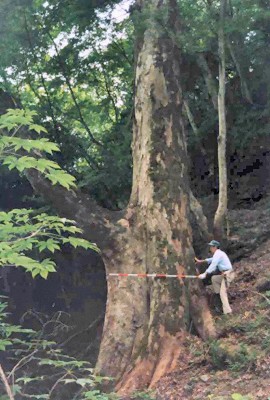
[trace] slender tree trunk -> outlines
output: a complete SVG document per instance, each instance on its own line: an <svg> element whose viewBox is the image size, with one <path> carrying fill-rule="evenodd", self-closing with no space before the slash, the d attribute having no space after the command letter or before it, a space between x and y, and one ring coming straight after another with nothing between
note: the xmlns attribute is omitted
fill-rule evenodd
<svg viewBox="0 0 270 400"><path fill-rule="evenodd" d="M234 47L231 41L227 39L227 46L229 50L232 59L234 63L240 79L241 88L241 92L243 97L248 103L253 104L253 102L251 94L249 90L249 88L243 72L241 64L237 55Z"/></svg>
<svg viewBox="0 0 270 400"><path fill-rule="evenodd" d="M188 101L185 99L184 98L183 103L184 109L188 118L188 120L196 137L198 137L199 133L199 130L196 123L193 115L190 108ZM202 150L203 155L205 155L205 149Z"/></svg>
<svg viewBox="0 0 270 400"><path fill-rule="evenodd" d="M214 219L214 233L216 238L221 239L225 236L225 221L227 214L227 174L226 151L226 107L225 102L226 68L225 45L225 34L224 27L227 4L227 0L221 0L220 11L220 23L218 35L219 55L219 82L218 105L219 125L218 148L219 185L219 198L218 207Z"/></svg>
<svg viewBox="0 0 270 400"><path fill-rule="evenodd" d="M204 55L200 52L197 59L197 62L201 70L206 84L211 101L215 110L218 110L218 95L217 84L215 78L214 78L211 70L206 60Z"/></svg>
<svg viewBox="0 0 270 400"><path fill-rule="evenodd" d="M184 109L191 127L195 136L197 139L201 153L204 158L206 163L207 163L208 157L207 153L204 147L201 143L201 141L199 137L199 128L198 128L194 117L189 105L188 100L184 99L183 102ZM209 170L209 177L214 175L214 173L213 166L211 165L208 166ZM197 199L194 200L198 201Z"/></svg>

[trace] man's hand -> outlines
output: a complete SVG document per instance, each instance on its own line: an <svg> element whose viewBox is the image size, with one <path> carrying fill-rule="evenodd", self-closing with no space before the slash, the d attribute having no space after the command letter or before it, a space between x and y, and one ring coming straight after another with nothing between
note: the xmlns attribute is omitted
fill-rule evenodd
<svg viewBox="0 0 270 400"><path fill-rule="evenodd" d="M193 258L195 259L195 262L199 264L200 263L202 263L206 261L204 260L198 259L197 257Z"/></svg>
<svg viewBox="0 0 270 400"><path fill-rule="evenodd" d="M207 274L205 273L203 273L197 276L199 277L197 278L201 279L201 280L206 278Z"/></svg>

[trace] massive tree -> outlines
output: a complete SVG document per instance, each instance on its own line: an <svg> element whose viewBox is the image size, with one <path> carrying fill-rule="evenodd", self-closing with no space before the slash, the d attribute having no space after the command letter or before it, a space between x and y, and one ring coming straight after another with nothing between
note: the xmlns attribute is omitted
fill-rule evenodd
<svg viewBox="0 0 270 400"><path fill-rule="evenodd" d="M182 118L182 97L180 89L179 51L168 33L162 29L155 18L156 11L162 11L166 17L166 25L175 30L179 30L179 12L175 0L153 1L137 1L137 9L140 14L150 10L149 27L138 36L135 87L135 112L133 144L133 183L131 197L127 208L120 213L106 212L91 204L89 199L85 205L76 202L77 194L63 193L63 189L58 188L59 195L50 190L51 201L64 213L63 204L67 204L70 212L76 209L76 220L81 219L91 238L100 246L107 272L178 273L193 272L193 262L192 233L189 221L190 209L190 191L188 178L186 142ZM108 298L103 337L97 366L97 370L104 375L117 377L118 388L129 389L153 383L164 373L174 366L181 352L181 343L192 318L199 334L204 338L215 334L208 306L197 281L186 282L177 280L164 281L156 280L136 280L108 278ZM39 181L36 173L31 172L30 179L38 192L46 192L44 182ZM61 196L66 196L63 202Z"/></svg>
<svg viewBox="0 0 270 400"><path fill-rule="evenodd" d="M133 141L133 184L129 203L125 210L114 212L101 208L91 199L78 191L69 191L57 186L53 186L34 170L29 171L27 175L34 189L48 200L60 214L75 219L85 232L85 236L100 247L107 273L113 272L132 273L195 273L192 231L190 223L191 209L194 199L189 188L187 150L182 111L182 94L180 89L181 73L179 66L181 57L180 51L167 28L177 33L180 28L180 12L176 0L137 0L136 11L139 18L144 19L144 30L140 30L137 37ZM108 277L108 297L102 342L96 369L100 374L116 378L118 391L123 392L154 384L164 373L173 369L180 354L185 336L192 320L199 335L205 339L215 335L212 318L199 281L120 278Z"/></svg>

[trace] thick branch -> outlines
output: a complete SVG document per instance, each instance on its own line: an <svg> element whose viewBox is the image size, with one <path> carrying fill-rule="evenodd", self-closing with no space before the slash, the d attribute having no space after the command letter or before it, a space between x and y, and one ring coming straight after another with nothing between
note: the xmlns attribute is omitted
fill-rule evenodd
<svg viewBox="0 0 270 400"><path fill-rule="evenodd" d="M30 169L26 171L26 176L36 193L42 196L51 204L58 214L69 219L75 220L84 233L84 237L89 240L96 243L101 250L109 247L113 247L113 242L120 229L122 233L124 229L120 224L118 232L115 223L122 218L123 212L113 212L101 207L91 198L78 190L69 190L59 185L54 185L35 169ZM14 107L14 101L9 94L0 90L0 97L4 106L0 109L0 113L4 113L6 109ZM25 128L21 135L28 137L29 133Z"/></svg>
<svg viewBox="0 0 270 400"><path fill-rule="evenodd" d="M116 231L114 225L114 221L121 217L119 213L110 211L98 206L95 201L86 195L76 190L68 190L58 185L52 185L52 183L41 175L38 171L31 169L25 173L35 192L43 196L53 207L57 211L59 215L75 220L79 226L84 231L84 235L87 239L96 243L101 250L102 250L112 244L113 240L113 235Z"/></svg>

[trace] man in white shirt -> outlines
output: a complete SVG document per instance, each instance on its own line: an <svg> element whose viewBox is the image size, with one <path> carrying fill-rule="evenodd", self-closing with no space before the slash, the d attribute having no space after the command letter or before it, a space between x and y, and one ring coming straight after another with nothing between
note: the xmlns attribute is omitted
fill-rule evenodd
<svg viewBox="0 0 270 400"><path fill-rule="evenodd" d="M226 253L220 250L220 244L217 240L213 240L208 244L210 247L210 251L213 257L202 260L195 257L196 263L202 263L207 262L209 265L205 272L197 276L201 279L205 279L209 274L213 274L211 278L212 286L213 290L215 294L219 294L222 304L224 314L233 313L228 300L227 290L226 286L228 287L234 278L234 272L230 261Z"/></svg>

